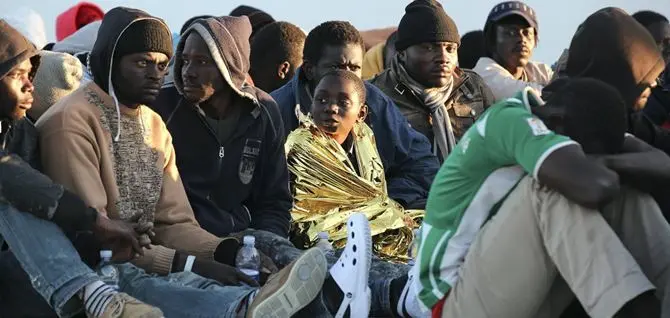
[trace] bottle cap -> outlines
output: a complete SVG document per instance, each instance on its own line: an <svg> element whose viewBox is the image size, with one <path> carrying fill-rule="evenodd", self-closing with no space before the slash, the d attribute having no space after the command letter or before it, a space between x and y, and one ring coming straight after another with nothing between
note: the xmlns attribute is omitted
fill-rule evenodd
<svg viewBox="0 0 670 318"><path fill-rule="evenodd" d="M243 239L243 244L246 245L255 245L255 237L253 236L244 236Z"/></svg>
<svg viewBox="0 0 670 318"><path fill-rule="evenodd" d="M319 232L318 235L319 239L328 240L329 240L329 234L326 232Z"/></svg>
<svg viewBox="0 0 670 318"><path fill-rule="evenodd" d="M100 257L104 259L110 259L112 256L112 251L110 250L101 250L100 253Z"/></svg>

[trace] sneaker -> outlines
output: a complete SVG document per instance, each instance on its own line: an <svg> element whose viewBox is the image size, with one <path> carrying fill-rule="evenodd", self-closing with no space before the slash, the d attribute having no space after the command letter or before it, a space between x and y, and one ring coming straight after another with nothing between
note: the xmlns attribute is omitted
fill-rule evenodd
<svg viewBox="0 0 670 318"><path fill-rule="evenodd" d="M271 276L267 283L258 291L248 309L246 317L258 318L283 317L290 317L306 306L319 295L327 272L327 263L323 252L318 248L312 248L303 253L300 257L273 276Z"/></svg>
<svg viewBox="0 0 670 318"><path fill-rule="evenodd" d="M368 283L371 264L372 247L371 238L371 232L368 221L365 215L361 213L355 213L347 220L347 243L340 257L330 270L331 277L333 278L341 290L344 296L343 300L335 316L337 318L344 317L347 310L351 318L363 317L367 318L369 314L371 293Z"/></svg>
<svg viewBox="0 0 670 318"><path fill-rule="evenodd" d="M101 317L102 318L163 318L164 316L161 310L155 307L146 304L132 297L125 293L117 293L112 298L110 302L105 309Z"/></svg>
<svg viewBox="0 0 670 318"><path fill-rule="evenodd" d="M400 317L411 318L431 318L431 311L427 308L419 301L417 292L418 286L417 287L418 281L417 282L418 274L415 269L418 271L418 267L413 267L408 274L406 283L399 298L397 308L397 313Z"/></svg>

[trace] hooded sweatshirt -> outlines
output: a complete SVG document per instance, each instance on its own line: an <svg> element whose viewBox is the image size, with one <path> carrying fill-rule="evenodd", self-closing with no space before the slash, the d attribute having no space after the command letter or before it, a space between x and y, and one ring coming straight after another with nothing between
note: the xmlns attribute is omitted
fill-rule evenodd
<svg viewBox="0 0 670 318"><path fill-rule="evenodd" d="M182 98L184 84L181 73L176 74L173 85L166 85L155 104L155 109L163 118L173 136L173 143L177 152L177 162L190 202L201 225L210 232L221 236L251 228L268 231L284 237L288 236L292 198L288 188L289 177L283 148L284 136L282 120L277 104L266 92L245 83L249 68L251 26L247 17L234 17L212 18L195 22L181 38L176 51L175 70L181 70L184 61L180 58L187 36L192 33L197 33L203 38L223 78L236 94L233 104L228 106L240 118L231 122L217 121L206 116L199 107L188 102ZM226 135L217 133L222 125L233 125L232 132Z"/></svg>
<svg viewBox="0 0 670 318"><path fill-rule="evenodd" d="M54 44L52 51L66 53L73 55L84 52L90 52L92 49L95 43L101 23L101 21L95 21L83 27L67 37Z"/></svg>
<svg viewBox="0 0 670 318"><path fill-rule="evenodd" d="M364 56L362 68L362 78L365 80L369 80L384 71L385 67L384 62L384 58L385 42L380 42L367 51Z"/></svg>
<svg viewBox="0 0 670 318"><path fill-rule="evenodd" d="M570 46L566 69L566 76L571 77L591 77L604 81L619 90L629 108L629 132L648 143L670 154L670 137L668 133L655 125L641 112L634 112L633 106L647 84L653 83L664 69L664 62L655 42L649 32L631 16L621 9L615 8L605 8L596 12L587 18L578 29L573 38Z"/></svg>
<svg viewBox="0 0 670 318"><path fill-rule="evenodd" d="M40 51L40 65L33 80L34 88L33 96L34 100L32 107L28 112L29 116L35 121L50 107L62 98L68 95L78 88L83 78L84 70L80 61L76 58L68 54L48 51Z"/></svg>
<svg viewBox="0 0 670 318"><path fill-rule="evenodd" d="M43 48L47 43L47 39L44 21L42 17L35 10L25 7L20 7L16 9L7 11L0 16L3 19L15 29L17 30L30 41L39 49Z"/></svg>
<svg viewBox="0 0 670 318"><path fill-rule="evenodd" d="M37 132L35 128L29 120L25 119L14 122L0 115L0 202L7 202L20 211L32 214L37 217L52 221L65 230L81 231L90 229L97 216L97 212L87 207L84 202L61 186L55 183L35 169L38 165ZM37 51L33 44L3 20L0 20L0 79L15 67L27 59L35 56Z"/></svg>
<svg viewBox="0 0 670 318"><path fill-rule="evenodd" d="M56 20L56 36L58 41L60 41L72 34L84 26L94 21L103 20L104 12L100 7L93 3L87 2L80 2L59 15Z"/></svg>
<svg viewBox="0 0 670 318"><path fill-rule="evenodd" d="M166 24L161 20L139 10L118 7L111 10L105 17L99 31L99 35L90 55L90 65L95 81L83 86L51 107L38 121L44 169L49 176L82 197L86 203L113 219L121 219L141 227L149 227L153 222L155 235L152 239L153 247L145 251L144 256L133 262L150 273L169 274L176 250L207 259L213 259L213 252L222 240L199 227L185 193L175 162L175 154L171 137L159 115L144 105L134 109L118 104L118 114L113 91L110 87L113 58L117 43L123 40L123 32L133 23L148 19L156 20L165 27L165 32L170 33ZM117 132L121 132L118 141L113 141Z"/></svg>

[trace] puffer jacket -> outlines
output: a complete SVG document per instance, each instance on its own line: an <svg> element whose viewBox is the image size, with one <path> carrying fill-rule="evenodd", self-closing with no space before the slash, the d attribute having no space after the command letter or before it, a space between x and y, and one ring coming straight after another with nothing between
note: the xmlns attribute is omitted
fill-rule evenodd
<svg viewBox="0 0 670 318"><path fill-rule="evenodd" d="M494 104L494 98L492 92L479 75L472 71L457 68L454 72L456 81L451 96L446 104L456 138L459 139L475 121L490 105ZM387 69L370 81L394 101L399 110L407 119L413 128L427 137L432 145L434 138L430 111L411 90L401 83L393 70Z"/></svg>

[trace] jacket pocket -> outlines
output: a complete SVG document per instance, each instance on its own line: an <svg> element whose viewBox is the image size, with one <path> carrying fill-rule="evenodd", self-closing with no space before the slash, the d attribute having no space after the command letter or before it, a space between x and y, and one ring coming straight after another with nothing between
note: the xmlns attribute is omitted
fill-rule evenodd
<svg viewBox="0 0 670 318"><path fill-rule="evenodd" d="M473 104L468 104L456 103L452 105L450 116L451 115L455 116L451 118L453 128L457 139L459 139L474 123L476 119L481 112L477 110L477 106L481 107L482 101L481 100L478 102L472 101ZM480 105L475 105L478 103Z"/></svg>

